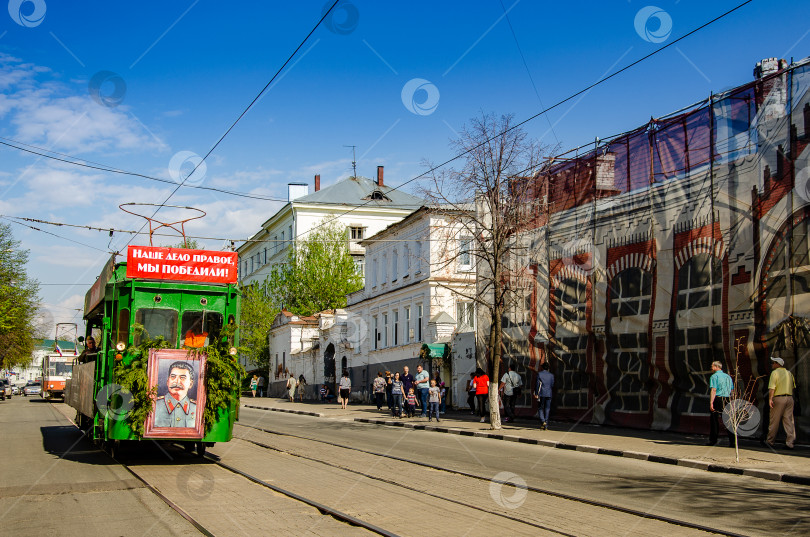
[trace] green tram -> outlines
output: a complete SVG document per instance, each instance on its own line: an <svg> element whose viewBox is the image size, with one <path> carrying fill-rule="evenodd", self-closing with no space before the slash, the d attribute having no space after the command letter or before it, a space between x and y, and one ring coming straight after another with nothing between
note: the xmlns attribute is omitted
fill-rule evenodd
<svg viewBox="0 0 810 537"><path fill-rule="evenodd" d="M230 440L239 405L240 384L244 374L237 357L240 290L236 285L237 258L235 253L152 247L129 247L126 262L117 262L114 254L85 298L84 320L86 324L85 350L76 360L72 377L66 388L66 402L77 411L77 424L112 454L126 441L150 439L184 443L187 450L203 455L207 446Z"/></svg>

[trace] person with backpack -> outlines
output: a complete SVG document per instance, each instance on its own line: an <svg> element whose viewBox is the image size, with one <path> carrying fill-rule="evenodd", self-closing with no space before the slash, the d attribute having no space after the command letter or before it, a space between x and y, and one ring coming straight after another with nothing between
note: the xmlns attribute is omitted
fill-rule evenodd
<svg viewBox="0 0 810 537"><path fill-rule="evenodd" d="M522 380L517 372L514 371L514 365L510 364L506 373L502 376L499 387L499 392L503 394L504 404L503 402L505 415L504 422L514 422L515 418L515 405L517 397L521 394L522 386Z"/></svg>

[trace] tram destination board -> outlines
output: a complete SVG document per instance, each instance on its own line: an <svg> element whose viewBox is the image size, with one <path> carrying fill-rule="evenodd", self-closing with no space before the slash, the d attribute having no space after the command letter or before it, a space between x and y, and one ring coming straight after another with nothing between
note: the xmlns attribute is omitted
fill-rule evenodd
<svg viewBox="0 0 810 537"><path fill-rule="evenodd" d="M127 254L127 266L126 277L134 278L228 284L237 282L237 253L163 247L141 246L129 246Z"/></svg>

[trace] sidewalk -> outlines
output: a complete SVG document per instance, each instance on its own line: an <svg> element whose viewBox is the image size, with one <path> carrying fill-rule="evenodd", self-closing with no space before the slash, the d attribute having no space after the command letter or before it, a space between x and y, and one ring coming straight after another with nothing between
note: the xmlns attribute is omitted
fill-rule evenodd
<svg viewBox="0 0 810 537"><path fill-rule="evenodd" d="M758 440L740 439L740 463L735 462L735 451L725 446L726 438L721 436L720 445L712 447L706 446L707 436L644 430L637 430L568 422L551 422L547 431L540 430L536 419L522 418L515 423L503 424L500 431L491 430L488 423L480 423L477 418L464 411L451 411L441 417L441 422L430 422L425 418L395 419L386 411L379 411L372 405L353 403L344 411L339 404L311 402L295 403L275 398L247 398L242 399L243 407L381 425L396 426L533 444L550 448L574 450L602 455L626 457L658 463L678 465L713 472L728 473L810 486L810 449L800 445L794 450L772 450L760 445Z"/></svg>

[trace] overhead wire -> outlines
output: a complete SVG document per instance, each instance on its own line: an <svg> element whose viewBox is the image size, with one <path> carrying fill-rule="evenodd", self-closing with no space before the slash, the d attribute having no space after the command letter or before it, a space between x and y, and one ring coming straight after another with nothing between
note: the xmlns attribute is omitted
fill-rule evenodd
<svg viewBox="0 0 810 537"><path fill-rule="evenodd" d="M335 0L329 8L325 10L322 16L311 30L279 68L273 76L242 112L194 167L193 169L162 203L160 203L150 218L152 220L160 210L163 205L165 205L206 160L261 97L295 56L321 24L331 13L340 0ZM147 223L143 223L140 232L146 227ZM124 246L125 247L132 241L132 237Z"/></svg>
<svg viewBox="0 0 810 537"><path fill-rule="evenodd" d="M106 172L130 176L173 185L179 185L176 181L153 176L142 173L129 171L62 153L55 152L8 138L0 137L0 144L17 150L27 152L45 158L73 165ZM213 191L234 196L269 201L287 201L286 199L259 195L200 185L183 184L184 187ZM63 158L47 154L46 152L50 152Z"/></svg>
<svg viewBox="0 0 810 537"><path fill-rule="evenodd" d="M731 9L677 38L623 67L617 71L600 79L586 87L506 129L482 141L476 145L452 157L395 187L390 188L387 192L397 190L451 163L515 129L520 127L599 85L611 79L625 71L652 57L734 12L753 1L754 0L746 0ZM304 235L332 222L369 204L371 199L362 204L351 208L317 225L302 233Z"/></svg>
<svg viewBox="0 0 810 537"><path fill-rule="evenodd" d="M41 232L46 234L51 235L60 239L69 241L82 246L93 249L106 254L111 252L103 250L94 246L59 235L18 221L4 216L0 216L2 218L8 221L16 224L22 226L27 227L33 230Z"/></svg>

